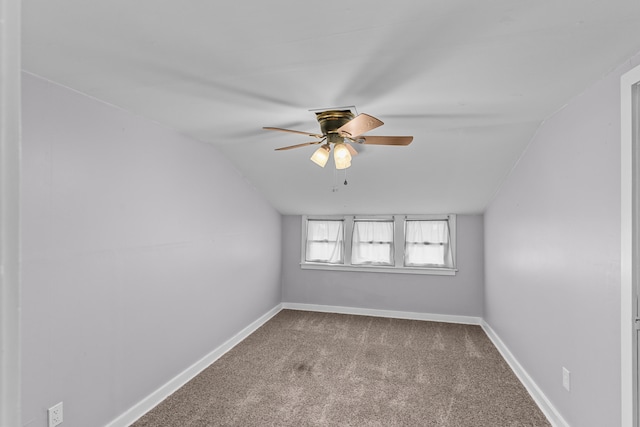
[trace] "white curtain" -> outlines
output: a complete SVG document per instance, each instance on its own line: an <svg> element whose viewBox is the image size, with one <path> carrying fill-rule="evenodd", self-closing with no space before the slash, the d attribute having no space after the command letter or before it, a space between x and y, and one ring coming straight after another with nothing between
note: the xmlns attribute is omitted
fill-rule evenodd
<svg viewBox="0 0 640 427"><path fill-rule="evenodd" d="M393 252L393 236L394 234L393 221L367 221L355 220L353 229L351 263L355 265L362 264L394 265Z"/></svg>
<svg viewBox="0 0 640 427"><path fill-rule="evenodd" d="M343 220L308 220L307 225L306 253L305 260L309 262L321 262L337 264L343 263Z"/></svg>
<svg viewBox="0 0 640 427"><path fill-rule="evenodd" d="M427 266L452 267L453 265L450 243L448 221L444 220L407 220L405 223L405 266Z"/></svg>

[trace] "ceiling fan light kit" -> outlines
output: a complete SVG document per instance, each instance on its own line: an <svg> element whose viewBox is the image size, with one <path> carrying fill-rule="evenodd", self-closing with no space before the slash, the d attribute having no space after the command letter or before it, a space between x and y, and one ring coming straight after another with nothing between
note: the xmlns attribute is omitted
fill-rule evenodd
<svg viewBox="0 0 640 427"><path fill-rule="evenodd" d="M351 161L352 157L349 151L346 147L346 143L342 142L334 145L334 159L337 170L345 169L351 166Z"/></svg>
<svg viewBox="0 0 640 427"><path fill-rule="evenodd" d="M266 127L262 129L301 134L315 138L319 140L295 145L277 148L277 151L286 150L311 145L316 145L327 141L314 152L310 159L322 168L326 165L333 144L334 158L336 169L345 169L351 166L352 157L358 153L350 144L350 143L381 145L404 146L408 145L413 141L413 136L364 136L365 133L382 125L382 121L370 115L362 113L355 116L351 110L328 110L315 113L322 133L318 134L306 132L273 127Z"/></svg>
<svg viewBox="0 0 640 427"><path fill-rule="evenodd" d="M329 158L330 152L330 144L324 144L314 152L310 159L312 161L321 167L325 166Z"/></svg>

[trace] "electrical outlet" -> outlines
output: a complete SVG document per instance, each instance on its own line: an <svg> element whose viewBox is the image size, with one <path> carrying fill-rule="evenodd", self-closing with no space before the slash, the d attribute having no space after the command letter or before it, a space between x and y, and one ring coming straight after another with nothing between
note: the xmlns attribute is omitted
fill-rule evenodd
<svg viewBox="0 0 640 427"><path fill-rule="evenodd" d="M63 421L63 403L61 402L48 409L48 427L54 427L60 425Z"/></svg>
<svg viewBox="0 0 640 427"><path fill-rule="evenodd" d="M571 374L569 370L564 367L562 369L563 375L562 379L563 387L568 391L572 390L571 389Z"/></svg>

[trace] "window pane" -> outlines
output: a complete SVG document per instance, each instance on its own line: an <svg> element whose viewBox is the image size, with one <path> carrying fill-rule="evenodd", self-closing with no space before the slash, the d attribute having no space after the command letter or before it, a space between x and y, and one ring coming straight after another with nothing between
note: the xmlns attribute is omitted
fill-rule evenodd
<svg viewBox="0 0 640 427"><path fill-rule="evenodd" d="M444 220L427 220L423 221L413 220L407 220L405 224L405 266L425 266L452 267L452 262L451 249L449 239L449 232L448 221Z"/></svg>
<svg viewBox="0 0 640 427"><path fill-rule="evenodd" d="M308 220L307 225L307 234L305 260L312 262L323 262L336 264L343 263L343 220Z"/></svg>
<svg viewBox="0 0 640 427"><path fill-rule="evenodd" d="M394 232L393 225L393 221L368 221L356 220L354 224L352 240L352 245L351 264L356 265L368 264L385 265L393 265L393 238Z"/></svg>
<svg viewBox="0 0 640 427"><path fill-rule="evenodd" d="M444 247L442 246L427 245L421 244L410 244L406 246L407 252L407 256L405 260L405 265L416 266L423 266L427 265L444 266Z"/></svg>

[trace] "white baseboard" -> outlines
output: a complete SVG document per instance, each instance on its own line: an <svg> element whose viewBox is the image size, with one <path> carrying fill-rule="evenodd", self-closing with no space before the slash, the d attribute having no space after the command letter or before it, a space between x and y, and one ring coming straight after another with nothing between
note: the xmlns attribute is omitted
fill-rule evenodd
<svg viewBox="0 0 640 427"><path fill-rule="evenodd" d="M317 305L313 304L291 303L283 302L281 308L296 310L358 315L414 320L434 321L437 322L456 323L476 325L481 325L482 317L435 314L397 311L384 310L337 306Z"/></svg>
<svg viewBox="0 0 640 427"><path fill-rule="evenodd" d="M172 394L239 343L282 310L282 304L279 304L273 308L207 355L192 365L138 403L114 420L109 423L106 427L125 427L129 426Z"/></svg>
<svg viewBox="0 0 640 427"><path fill-rule="evenodd" d="M486 321L482 320L481 325L487 335L493 343L519 379L553 427L570 427L569 423L565 420L522 366L504 343Z"/></svg>

